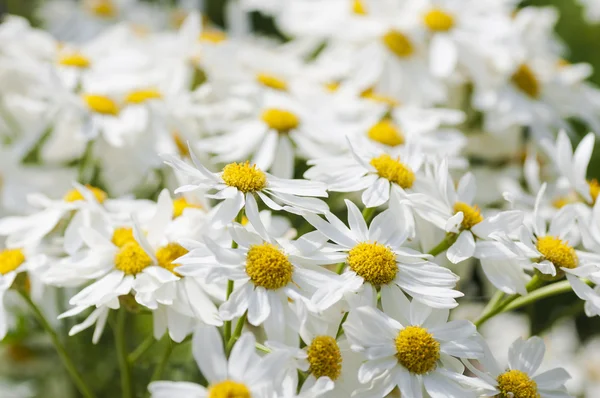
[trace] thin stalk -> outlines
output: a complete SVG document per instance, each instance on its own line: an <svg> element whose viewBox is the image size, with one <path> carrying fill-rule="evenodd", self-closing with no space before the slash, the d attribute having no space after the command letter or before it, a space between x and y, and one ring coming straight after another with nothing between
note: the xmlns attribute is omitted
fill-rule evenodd
<svg viewBox="0 0 600 398"><path fill-rule="evenodd" d="M224 321L223 329L224 339L225 344L227 344L231 338L231 331L232 325L230 320L226 320L228 321ZM228 280L226 295L226 299L228 300L233 291L234 287L234 280ZM241 224L245 213L244 208L242 208L238 213L234 221ZM232 248L238 248L238 243L232 240Z"/></svg>
<svg viewBox="0 0 600 398"><path fill-rule="evenodd" d="M239 338L241 335L246 319L247 315L247 310L238 320L233 334L228 341L226 347L226 353L230 353L235 343Z"/></svg>
<svg viewBox="0 0 600 398"><path fill-rule="evenodd" d="M128 355L127 359L130 364L134 364L157 342L153 335L150 335L141 343Z"/></svg>
<svg viewBox="0 0 600 398"><path fill-rule="evenodd" d="M343 325L345 322L347 318L349 313L347 312L346 312L343 317L338 328L338 330L336 334L336 340L342 335L343 331Z"/></svg>
<svg viewBox="0 0 600 398"><path fill-rule="evenodd" d="M125 308L121 306L117 313L117 320L114 328L115 346L117 353L120 371L122 395L123 398L131 398L135 396L131 377L131 368L127 356L127 351L125 335L125 331L127 312Z"/></svg>
<svg viewBox="0 0 600 398"><path fill-rule="evenodd" d="M458 236L458 234L449 234L437 245L427 253L435 257L436 256L441 253L445 251L457 240Z"/></svg>
<svg viewBox="0 0 600 398"><path fill-rule="evenodd" d="M554 283L536 290L526 296L521 297L515 300L504 308L502 312L511 311L520 308L533 303L539 300L557 295L566 293L571 291L572 289L569 281L565 280L560 282ZM583 281L589 285L593 283L588 280Z"/></svg>
<svg viewBox="0 0 600 398"><path fill-rule="evenodd" d="M255 348L258 350L266 353L270 353L272 351L269 348L259 343L255 343Z"/></svg>
<svg viewBox="0 0 600 398"><path fill-rule="evenodd" d="M18 292L28 305L34 314L41 326L50 337L54 345L56 350L60 357L73 382L81 394L86 398L94 398L95 396L80 375L66 350L62 344L57 334L51 326L39 308L31 299L27 293L19 288Z"/></svg>
<svg viewBox="0 0 600 398"><path fill-rule="evenodd" d="M169 337L167 337L168 341L164 351L161 358L154 371L151 378L151 381L155 381L159 380L162 376L166 367L173 350L175 346Z"/></svg>
<svg viewBox="0 0 600 398"><path fill-rule="evenodd" d="M338 264L336 268L336 272L337 274L341 274L344 270L346 264L344 263L346 262L342 262Z"/></svg>
<svg viewBox="0 0 600 398"><path fill-rule="evenodd" d="M376 208L375 207L371 207L369 208L365 207L362 212L363 217L367 223L369 223L373 217L375 213Z"/></svg>

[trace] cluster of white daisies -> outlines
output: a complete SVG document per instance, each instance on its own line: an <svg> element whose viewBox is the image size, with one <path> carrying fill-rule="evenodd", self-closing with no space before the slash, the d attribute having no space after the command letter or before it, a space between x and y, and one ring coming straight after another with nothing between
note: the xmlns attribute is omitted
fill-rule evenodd
<svg viewBox="0 0 600 398"><path fill-rule="evenodd" d="M586 81L591 67L564 61L562 44L552 35L557 12L549 8L518 8L512 0L233 0L226 2L226 31L214 25L194 8L201 2L183 1L177 7L126 0L86 0L82 2L50 1L42 10L48 31L32 28L26 20L9 15L0 26L0 237L0 340L10 331L17 313L2 303L19 293L46 327L47 297L62 288L70 296L58 318L76 318L70 336L93 327L92 343L99 342L109 319L121 333L124 320L141 312L153 314L153 338L189 342L205 383L154 381L147 387L153 397L264 398L360 397L449 398L568 398L565 369L540 370L545 346L538 336L512 343L507 364L498 364L477 328L496 315L572 289L582 301L588 316L600 315L600 183L585 178L596 138L590 132L574 150L567 132L575 119L600 132L600 91ZM471 292L473 271L497 291L474 323L450 314ZM251 12L258 10L272 19L279 38L253 34ZM94 397L76 367L62 356L83 397ZM121 364L123 397L133 397L128 360Z"/></svg>

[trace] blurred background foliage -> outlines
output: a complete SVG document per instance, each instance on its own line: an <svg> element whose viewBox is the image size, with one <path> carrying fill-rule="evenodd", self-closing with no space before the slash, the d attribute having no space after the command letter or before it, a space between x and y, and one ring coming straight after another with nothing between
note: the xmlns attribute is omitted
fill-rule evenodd
<svg viewBox="0 0 600 398"><path fill-rule="evenodd" d="M15 330L3 345L2 354L10 358L10 364L0 360L0 374L25 381L44 373L49 382L43 381L44 398L58 396L62 398L75 397L77 392L65 382L64 370L59 366L51 348L40 335L32 336L31 330L36 328L36 324L23 319L23 324ZM600 86L600 24L591 25L584 20L582 7L573 0L527 0L522 2L522 6L553 6L558 9L560 17L556 27L557 33L564 40L568 53L564 56L571 63L589 62L595 70L590 80ZM118 395L119 385L112 339L109 330L97 346L90 346L91 330L69 338L68 346L83 373L94 374L93 388L102 393L98 396L110 397ZM588 318L583 314L583 302L577 299L572 292L538 302L522 310L529 315L532 334L538 334L549 328L559 319L567 316L576 318L577 330L583 342L600 331L600 317ZM191 357L189 342L174 346L164 337L161 341L154 343L140 356L134 380L140 381L137 392L143 391L164 351L174 349L174 354L163 375L172 380L188 379L198 381L199 375ZM0 0L0 15L8 13L27 17L35 25L39 24L35 19L35 8L44 0ZM151 327L150 315L132 318L129 326L132 350L139 344L141 350ZM205 0L207 16L216 24L223 25L223 10L226 0ZM264 33L277 34L271 19L255 13L252 18L254 28ZM600 179L600 145L597 144L588 172L590 178ZM573 121L576 133L575 142L588 132L585 128ZM65 324L62 330L68 330L71 325Z"/></svg>

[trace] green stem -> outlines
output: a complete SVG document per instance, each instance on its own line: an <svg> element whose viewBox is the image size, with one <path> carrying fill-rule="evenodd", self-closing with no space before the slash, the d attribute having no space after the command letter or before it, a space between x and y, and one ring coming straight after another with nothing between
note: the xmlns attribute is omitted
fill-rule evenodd
<svg viewBox="0 0 600 398"><path fill-rule="evenodd" d="M246 319L247 315L247 310L238 320L233 334L228 341L226 347L226 353L230 353L235 343L239 338L241 335Z"/></svg>
<svg viewBox="0 0 600 398"><path fill-rule="evenodd" d="M517 294L514 294L505 299L504 301L498 300L496 305L489 309L485 310L481 316L474 322L475 326L479 328L481 326L487 321L500 313L504 312L507 307L521 296ZM534 275L530 282L526 286L527 292L531 292L535 290L543 284L543 282L538 275ZM527 296L523 296L525 297L529 296L529 293Z"/></svg>
<svg viewBox="0 0 600 398"><path fill-rule="evenodd" d="M435 257L436 256L441 253L447 250L457 239L458 238L458 234L448 234L442 241L427 253Z"/></svg>
<svg viewBox="0 0 600 398"><path fill-rule="evenodd" d="M41 326L50 337L55 347L55 348L61 359L72 380L77 387L80 393L86 398L93 398L95 397L87 385L83 380L63 345L62 344L57 334L51 326L41 311L26 292L19 289L19 293L28 305L34 314Z"/></svg>
<svg viewBox="0 0 600 398"><path fill-rule="evenodd" d="M134 351L129 354L127 359L130 364L134 364L157 342L153 335L150 335L141 343L136 347Z"/></svg>
<svg viewBox="0 0 600 398"><path fill-rule="evenodd" d="M160 380L163 374L168 362L175 345L173 343L169 337L167 336L168 341L162 356L153 373L150 381L155 381Z"/></svg>
<svg viewBox="0 0 600 398"><path fill-rule="evenodd" d="M338 264L336 268L336 272L337 274L341 274L344 271L346 263L344 262L342 262Z"/></svg>
<svg viewBox="0 0 600 398"><path fill-rule="evenodd" d="M498 290L492 297L489 302L486 306L483 311L483 313L486 313L490 311L498 305L504 297L505 293L500 290Z"/></svg>
<svg viewBox="0 0 600 398"><path fill-rule="evenodd" d="M258 350L266 353L270 353L272 351L269 348L259 343L255 343L255 348Z"/></svg>
<svg viewBox="0 0 600 398"><path fill-rule="evenodd" d="M554 283L536 290L525 296L519 298L515 300L504 308L503 312L514 310L525 306L533 303L539 300L568 292L570 292L572 289L569 281L565 280L560 282ZM588 280L583 281L589 285L593 283Z"/></svg>
<svg viewBox="0 0 600 398"><path fill-rule="evenodd" d="M125 308L121 306L117 313L117 320L114 329L115 343L118 359L120 371L122 395L123 398L131 398L135 396L131 379L131 368L127 358L127 350L125 338L125 331L127 312Z"/></svg>
<svg viewBox="0 0 600 398"><path fill-rule="evenodd" d="M375 207L371 207L369 208L365 207L362 212L363 217L367 223L369 223L373 217L375 213L376 208Z"/></svg>
<svg viewBox="0 0 600 398"><path fill-rule="evenodd" d="M231 337L231 329L232 325L230 320L224 322L224 327L223 331L224 335L224 341L227 345ZM234 281L228 280L226 295L226 299L228 300L233 291L234 287ZM235 221L236 222L241 224L245 213L244 208L242 208L236 216ZM232 245L230 246L234 249L238 247L238 243L232 240Z"/></svg>
<svg viewBox="0 0 600 398"><path fill-rule="evenodd" d="M338 330L336 334L336 340L340 337L343 332L343 325L345 322L347 318L349 313L347 312L346 312L343 317L338 328Z"/></svg>

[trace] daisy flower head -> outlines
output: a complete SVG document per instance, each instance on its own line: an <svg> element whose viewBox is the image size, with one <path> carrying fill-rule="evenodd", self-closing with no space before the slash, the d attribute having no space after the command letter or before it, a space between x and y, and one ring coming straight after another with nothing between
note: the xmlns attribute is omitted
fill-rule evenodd
<svg viewBox="0 0 600 398"><path fill-rule="evenodd" d="M189 382L156 381L151 383L148 388L153 398L167 398L175 396L186 398L223 398L228 397L251 398L274 398L280 384L281 366L287 358L280 353L270 353L261 358L255 351L255 336L249 332L243 333L232 349L229 358L225 354L223 341L217 329L209 326L196 328L192 342L192 352L201 373L207 381L207 386Z"/></svg>
<svg viewBox="0 0 600 398"><path fill-rule="evenodd" d="M373 383L368 387L358 391L352 396L360 397L385 396L397 386L405 397L423 397L423 388L433 397L455 397L474 396L469 390L459 384L464 368L459 359L473 359L482 357L484 352L476 328L472 323L462 320L448 322L448 310L436 310L414 300L410 304L405 297L388 316L374 307L360 307L351 311L344 325L344 329L353 350L363 353L367 359L359 369L358 379L362 384Z"/></svg>
<svg viewBox="0 0 600 398"><path fill-rule="evenodd" d="M307 162L312 166L303 176L312 180L324 182L327 186L328 190L336 192L356 192L363 191L361 199L366 208L377 207L390 201L404 199L419 186L418 172L424 161L424 155L416 148L408 146L391 155L373 145L362 145L359 149L348 140L350 152L342 156L317 159Z"/></svg>
<svg viewBox="0 0 600 398"><path fill-rule="evenodd" d="M305 219L332 242L312 256L312 260L324 264L345 264L345 269L341 276L340 282L329 285L319 291L313 299L318 307L327 308L351 293L357 293L367 303L375 304L378 289L385 309L386 305L392 305L403 290L416 300L436 308L451 308L457 306L455 299L464 295L453 289L459 278L449 270L430 261L431 256L403 246L409 234L407 229L398 226L390 209L377 215L368 226L358 208L350 201L346 200L349 228L332 213L325 214L326 220L314 214L304 214Z"/></svg>
<svg viewBox="0 0 600 398"><path fill-rule="evenodd" d="M80 227L95 225L103 220L97 217L101 212L101 207L109 196L102 189L88 185L84 186L74 181L72 190L67 191L62 199L51 199L42 194L28 194L28 201L32 206L41 210L30 215L24 216L11 216L0 219L0 236L6 236L6 244L16 247L34 246L53 233L62 221L68 223L64 232L64 250L68 253L73 253L81 246L82 240L78 233Z"/></svg>
<svg viewBox="0 0 600 398"><path fill-rule="evenodd" d="M17 281L17 277L24 272L30 272L34 274L39 273L44 269L47 264L47 257L43 254L37 253L35 247L20 248L14 247L5 247L0 250L0 341L6 336L8 329L7 313L4 304L4 297L7 292Z"/></svg>
<svg viewBox="0 0 600 398"><path fill-rule="evenodd" d="M322 213L328 211L328 206L321 200L314 197L327 197L324 183L299 180L280 179L265 172L248 162L242 163L229 163L218 174L210 171L200 163L190 149L191 158L195 167L171 155L163 154L162 156L166 163L182 174L190 177L191 182L178 188L175 192L179 193L202 189L217 192L206 196L213 199L222 200L219 210L215 213L213 221L215 227L227 225L237 216L241 209L245 208L247 214L257 211L256 194L266 206L273 210L278 211L282 210L296 214L302 211ZM283 203L281 206L276 201Z"/></svg>
<svg viewBox="0 0 600 398"><path fill-rule="evenodd" d="M450 235L446 238L452 242L446 253L447 258L453 263L458 263L472 257L476 249L476 241L487 240L491 235L506 234L522 226L523 214L519 211L505 211L489 217L484 217L479 207L473 203L475 198L477 187L473 174L467 173L461 177L456 188L448 171L448 162L444 159L434 171L435 188L438 193L430 195L434 199L431 212L422 212L422 217Z"/></svg>
<svg viewBox="0 0 600 398"><path fill-rule="evenodd" d="M250 162L259 168L281 178L292 178L294 174L294 162L297 157L320 157L330 154L337 145L333 145L342 134L337 134L339 129L335 121L325 117L323 112L306 106L307 101L300 101L282 93L259 93L260 103L252 106L255 110L246 118L235 121L230 132L201 140L195 147L218 155L213 159L217 162L238 162L250 158Z"/></svg>
<svg viewBox="0 0 600 398"><path fill-rule="evenodd" d="M246 315L249 323L255 326L263 325L268 337L276 341L284 341L286 332L282 325L294 315L288 303L299 300L310 306L310 299L316 290L330 283L338 275L313 265L306 261L303 250L312 244L307 238L291 241L271 237L258 218L258 213L248 212L248 218L256 233L238 224L233 224L229 229L237 248L224 248L208 237L204 238L208 251L200 250L192 252L181 261L184 266L178 268L178 272L192 276L203 269L207 270L206 278L207 282L223 280L232 281L234 285L231 294L219 309L220 317L226 321Z"/></svg>
<svg viewBox="0 0 600 398"><path fill-rule="evenodd" d="M541 338L534 336L525 341L520 338L513 342L508 351L508 364L504 368L496 362L489 348L485 347L485 355L478 360L485 366L483 371L476 368L467 361L464 361L470 371L477 376L477 383L473 386L478 389L479 396L484 397L517 398L571 398L565 387L565 382L571 377L564 368L555 368L538 374L545 352L545 345Z"/></svg>

